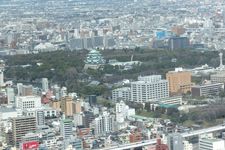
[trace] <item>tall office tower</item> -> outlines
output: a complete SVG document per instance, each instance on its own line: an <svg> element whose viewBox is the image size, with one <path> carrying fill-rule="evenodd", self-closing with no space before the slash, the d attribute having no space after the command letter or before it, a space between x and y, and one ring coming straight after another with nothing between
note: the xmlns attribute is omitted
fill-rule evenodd
<svg viewBox="0 0 225 150"><path fill-rule="evenodd" d="M77 113L81 113L82 109L81 111L81 102L79 101L75 101L72 103L73 107L73 114Z"/></svg>
<svg viewBox="0 0 225 150"><path fill-rule="evenodd" d="M62 135L64 139L66 139L70 138L71 135L73 135L72 128L72 120L68 119L65 119L61 121L61 128L60 133L61 131L61 137Z"/></svg>
<svg viewBox="0 0 225 150"><path fill-rule="evenodd" d="M17 83L17 95L20 96L21 96L22 92L22 88L23 84L21 83Z"/></svg>
<svg viewBox="0 0 225 150"><path fill-rule="evenodd" d="M55 85L51 88L53 89L53 93L55 97L56 100L59 100L61 98L60 93L60 87L57 85Z"/></svg>
<svg viewBox="0 0 225 150"><path fill-rule="evenodd" d="M141 103L143 103L156 100L158 99L165 98L169 97L168 82L167 80L162 80L160 75L154 75L150 76L138 77L139 81L131 82L131 101Z"/></svg>
<svg viewBox="0 0 225 150"><path fill-rule="evenodd" d="M5 85L4 82L4 71L5 65L3 60L0 60L0 87L3 87Z"/></svg>
<svg viewBox="0 0 225 150"><path fill-rule="evenodd" d="M14 89L9 87L7 88L6 89L7 94L8 104L12 105L15 104L15 96Z"/></svg>
<svg viewBox="0 0 225 150"><path fill-rule="evenodd" d="M13 138L13 142L16 147L19 147L20 144L23 136L26 136L24 135L30 132L36 132L36 118L34 117L18 117L16 118L12 118L12 126Z"/></svg>
<svg viewBox="0 0 225 150"><path fill-rule="evenodd" d="M169 90L170 94L183 94L189 92L187 91L191 91L191 85L192 87L191 78L191 72L185 71L184 72L182 68L176 68L175 71L169 71L166 75L166 79L168 80L169 84Z"/></svg>
<svg viewBox="0 0 225 150"><path fill-rule="evenodd" d="M113 115L111 115L107 112L103 112L103 114L93 120L94 130L95 135L99 135L107 133L109 133L109 132L114 130L114 126L115 126L114 122L115 120L115 116Z"/></svg>
<svg viewBox="0 0 225 150"><path fill-rule="evenodd" d="M46 78L42 78L42 88L43 92L47 92L49 89L48 79Z"/></svg>
<svg viewBox="0 0 225 150"><path fill-rule="evenodd" d="M73 116L74 112L74 108L73 110L74 104L73 106L74 103L72 97L68 96L64 97L62 97L61 102L61 111L64 112L65 115L68 116Z"/></svg>
<svg viewBox="0 0 225 150"><path fill-rule="evenodd" d="M18 96L29 96L33 95L33 86L31 85L23 85L22 83L18 83L17 86L18 92Z"/></svg>
<svg viewBox="0 0 225 150"><path fill-rule="evenodd" d="M36 113L36 120L37 126L40 126L45 125L45 112L41 110L38 110L34 113Z"/></svg>
<svg viewBox="0 0 225 150"><path fill-rule="evenodd" d="M169 147L169 150L184 150L183 142L183 138L180 134L176 133L172 133L174 134L171 134L168 136L167 143Z"/></svg>
<svg viewBox="0 0 225 150"><path fill-rule="evenodd" d="M35 108L40 108L42 106L41 103L41 97L35 96L17 96L16 99L16 107L22 109L22 110L26 109Z"/></svg>

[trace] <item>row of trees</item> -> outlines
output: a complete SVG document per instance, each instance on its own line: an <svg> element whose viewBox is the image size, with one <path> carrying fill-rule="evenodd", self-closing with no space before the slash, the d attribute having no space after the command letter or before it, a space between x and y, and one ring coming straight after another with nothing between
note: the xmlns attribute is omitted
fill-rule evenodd
<svg viewBox="0 0 225 150"><path fill-rule="evenodd" d="M127 103L130 107L135 108L137 112L141 114L141 113L145 111L150 113L152 117L159 118L166 117L172 121L176 123L178 123L183 124L185 121L190 120L196 123L207 122L215 121L217 119L225 118L225 103L218 103L210 104L210 105L198 108L190 109L192 110L188 113L181 112L176 108L168 108L156 107L156 109L154 109L150 107L150 103L145 103L145 105L136 103L127 102Z"/></svg>

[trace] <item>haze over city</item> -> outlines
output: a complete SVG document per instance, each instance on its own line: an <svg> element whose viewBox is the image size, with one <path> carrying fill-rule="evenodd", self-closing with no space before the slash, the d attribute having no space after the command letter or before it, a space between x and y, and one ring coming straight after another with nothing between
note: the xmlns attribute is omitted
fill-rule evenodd
<svg viewBox="0 0 225 150"><path fill-rule="evenodd" d="M225 63L224 59L225 41L225 0L80 0L0 0L0 150L115 150L225 150Z"/></svg>

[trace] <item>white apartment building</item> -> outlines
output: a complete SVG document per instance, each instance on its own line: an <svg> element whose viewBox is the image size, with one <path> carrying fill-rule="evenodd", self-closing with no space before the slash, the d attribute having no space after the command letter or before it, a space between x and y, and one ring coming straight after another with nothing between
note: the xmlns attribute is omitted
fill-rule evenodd
<svg viewBox="0 0 225 150"><path fill-rule="evenodd" d="M199 141L199 150L224 150L225 148L225 141L222 139L214 139L200 138Z"/></svg>
<svg viewBox="0 0 225 150"><path fill-rule="evenodd" d="M128 118L130 116L135 115L135 109L131 108L122 101L118 102L120 103L116 103L116 121L120 123L124 122L126 118Z"/></svg>
<svg viewBox="0 0 225 150"><path fill-rule="evenodd" d="M131 98L131 88L129 87L121 87L123 88L119 88L112 90L112 99L115 103L117 100L122 100L129 101Z"/></svg>
<svg viewBox="0 0 225 150"><path fill-rule="evenodd" d="M162 80L160 75L155 75L151 76L139 77L139 81L133 82L131 82L131 101L141 103L143 103L156 100L158 99L170 97L169 96L168 81L166 80Z"/></svg>
<svg viewBox="0 0 225 150"><path fill-rule="evenodd" d="M41 97L37 96L17 96L16 99L16 107L23 110L27 109L36 108L40 108L42 106L41 101Z"/></svg>
<svg viewBox="0 0 225 150"><path fill-rule="evenodd" d="M193 150L193 144L188 141L183 141L184 149L182 150Z"/></svg>
<svg viewBox="0 0 225 150"><path fill-rule="evenodd" d="M114 130L114 126L115 126L114 124L115 116L110 114L107 112L103 112L103 114L93 120L94 131L95 135L99 135L107 133L109 133L109 132Z"/></svg>
<svg viewBox="0 0 225 150"><path fill-rule="evenodd" d="M225 72L219 72L221 73L214 74L213 73L210 77L211 82L214 83L225 83Z"/></svg>

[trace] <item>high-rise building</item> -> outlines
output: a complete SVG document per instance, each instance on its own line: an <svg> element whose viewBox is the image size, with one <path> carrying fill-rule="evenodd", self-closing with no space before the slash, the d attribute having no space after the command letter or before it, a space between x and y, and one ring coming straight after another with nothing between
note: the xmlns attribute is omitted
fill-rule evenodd
<svg viewBox="0 0 225 150"><path fill-rule="evenodd" d="M114 126L115 126L114 124L115 116L110 114L107 112L103 112L103 114L98 117L93 120L94 130L95 135L99 135L109 133L109 132L114 130Z"/></svg>
<svg viewBox="0 0 225 150"><path fill-rule="evenodd" d="M91 123L95 118L94 114L93 113L93 112L88 111L84 111L84 115L83 119L84 125L86 128L89 128Z"/></svg>
<svg viewBox="0 0 225 150"><path fill-rule="evenodd" d="M129 101L131 98L131 88L129 87L122 87L124 88L119 88L112 90L112 99L115 103L117 100L122 100Z"/></svg>
<svg viewBox="0 0 225 150"><path fill-rule="evenodd" d="M169 90L170 94L179 94L177 93L181 94L186 93L189 91L191 91L192 82L191 81L191 72L185 71L184 72L182 68L176 68L175 71L169 71L166 75L166 79L168 80L169 84Z"/></svg>
<svg viewBox="0 0 225 150"><path fill-rule="evenodd" d="M61 131L60 129L61 135L62 135L64 139L66 139L70 138L71 135L73 135L72 126L72 120L68 119L65 119L61 121Z"/></svg>
<svg viewBox="0 0 225 150"><path fill-rule="evenodd" d="M61 101L57 100L52 100L50 103L50 107L52 107L54 109L59 111L60 109L61 111Z"/></svg>
<svg viewBox="0 0 225 150"><path fill-rule="evenodd" d="M66 116L73 116L74 112L74 108L73 110L74 106L74 102L72 98L73 97L67 96L65 98L64 96L61 100L61 111L65 113Z"/></svg>
<svg viewBox="0 0 225 150"><path fill-rule="evenodd" d="M162 80L160 75L153 75L151 76L139 77L139 81L133 82L131 82L131 101L141 103L147 102L163 98L169 97L168 82L167 80Z"/></svg>
<svg viewBox="0 0 225 150"><path fill-rule="evenodd" d="M37 126L40 126L45 125L45 112L42 110L37 110L36 113L36 120Z"/></svg>
<svg viewBox="0 0 225 150"><path fill-rule="evenodd" d="M21 96L22 92L22 88L23 84L21 83L17 83L17 96Z"/></svg>
<svg viewBox="0 0 225 150"><path fill-rule="evenodd" d="M9 87L7 89L6 87L7 96L8 104L13 105L11 104L15 104L15 96L14 89Z"/></svg>
<svg viewBox="0 0 225 150"><path fill-rule="evenodd" d="M1 87L5 86L4 81L4 69L5 65L3 60L0 60L0 87Z"/></svg>
<svg viewBox="0 0 225 150"><path fill-rule="evenodd" d="M169 135L168 136L167 143L169 147L169 150L183 150L184 149L183 142L183 138L180 134L176 133L174 133Z"/></svg>
<svg viewBox="0 0 225 150"><path fill-rule="evenodd" d="M33 95L33 86L31 85L24 85L21 83L19 83L17 84L18 94L16 95L21 96L29 96Z"/></svg>
<svg viewBox="0 0 225 150"><path fill-rule="evenodd" d="M199 141L199 150L224 150L225 148L225 141L222 139L212 139L200 138Z"/></svg>
<svg viewBox="0 0 225 150"><path fill-rule="evenodd" d="M16 147L19 147L23 136L25 136L27 133L32 132L36 132L36 118L34 117L19 117L15 118L12 118L12 126L13 138L13 142Z"/></svg>
<svg viewBox="0 0 225 150"><path fill-rule="evenodd" d="M72 105L73 105L73 114L77 113L81 113L82 109L81 111L81 102L79 101L74 101Z"/></svg>
<svg viewBox="0 0 225 150"><path fill-rule="evenodd" d="M42 88L43 92L47 92L49 88L48 81L48 79L46 78L42 78Z"/></svg>

